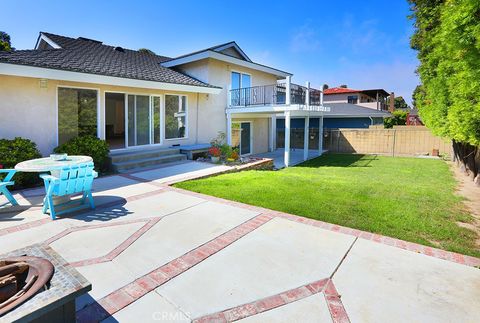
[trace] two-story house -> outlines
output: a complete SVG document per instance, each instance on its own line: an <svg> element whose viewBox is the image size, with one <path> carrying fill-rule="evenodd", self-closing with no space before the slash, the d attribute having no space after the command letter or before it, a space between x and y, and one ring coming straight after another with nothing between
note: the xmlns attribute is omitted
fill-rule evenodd
<svg viewBox="0 0 480 323"><path fill-rule="evenodd" d="M310 118L317 118L317 127L322 128L323 112L320 90L291 83L291 73L253 62L234 41L174 58L104 44L100 41L82 37L74 38L41 32L33 50L21 50L0 53L0 138L12 138L18 136L34 140L44 156L50 154L52 149L76 136L89 134L107 140L113 154L137 154L143 165L153 165L165 161L164 155L151 154L152 150L175 148L210 142L220 132L226 133L228 143L239 148L242 155L262 153L276 149L276 119L283 118L288 133L291 118L301 118L308 124ZM285 135L284 149L285 165L290 161L290 136ZM122 166L126 169L135 162L131 156ZM309 147L322 152L321 139L316 147ZM305 148L305 160L308 156L308 139Z"/></svg>

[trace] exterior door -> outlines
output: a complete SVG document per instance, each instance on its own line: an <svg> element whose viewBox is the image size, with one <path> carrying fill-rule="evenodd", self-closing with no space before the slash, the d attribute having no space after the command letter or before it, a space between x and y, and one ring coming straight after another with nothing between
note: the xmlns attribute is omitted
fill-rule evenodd
<svg viewBox="0 0 480 323"><path fill-rule="evenodd" d="M128 95L127 106L127 121L128 129L127 134L129 147L161 143L161 122L160 97L155 96L135 95Z"/></svg>
<svg viewBox="0 0 480 323"><path fill-rule="evenodd" d="M248 155L252 153L252 147L251 122L240 122L232 124L232 147L239 149L240 155Z"/></svg>

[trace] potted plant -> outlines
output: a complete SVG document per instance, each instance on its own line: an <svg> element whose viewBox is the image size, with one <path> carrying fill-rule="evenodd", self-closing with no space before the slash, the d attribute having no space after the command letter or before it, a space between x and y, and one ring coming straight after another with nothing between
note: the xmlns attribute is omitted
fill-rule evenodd
<svg viewBox="0 0 480 323"><path fill-rule="evenodd" d="M218 163L220 159L221 154L221 150L217 147L212 147L210 148L209 149L209 154L211 157L211 161L215 163Z"/></svg>

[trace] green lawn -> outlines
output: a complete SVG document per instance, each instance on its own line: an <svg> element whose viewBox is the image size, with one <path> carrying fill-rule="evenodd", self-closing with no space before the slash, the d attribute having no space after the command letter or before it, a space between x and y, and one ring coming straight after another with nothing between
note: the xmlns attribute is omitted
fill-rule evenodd
<svg viewBox="0 0 480 323"><path fill-rule="evenodd" d="M461 198L454 194L456 183L446 163L439 160L408 158L396 158L367 155L354 155L328 154L294 167L277 171L246 171L179 183L174 186L193 191L281 211L402 239L469 255L480 256L480 250L474 246L475 235L472 231L459 227L456 222L471 222L471 216L464 211Z"/></svg>

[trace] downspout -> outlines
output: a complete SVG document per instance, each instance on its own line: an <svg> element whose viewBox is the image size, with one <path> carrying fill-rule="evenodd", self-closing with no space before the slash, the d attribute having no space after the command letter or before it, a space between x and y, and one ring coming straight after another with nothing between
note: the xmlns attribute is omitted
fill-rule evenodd
<svg viewBox="0 0 480 323"><path fill-rule="evenodd" d="M371 126L375 125L374 124L374 121L372 117L370 115L369 118L371 121Z"/></svg>
<svg viewBox="0 0 480 323"><path fill-rule="evenodd" d="M197 91L196 109L197 107L196 116L196 131L195 140L195 144L198 144L198 132L199 116L199 94Z"/></svg>

